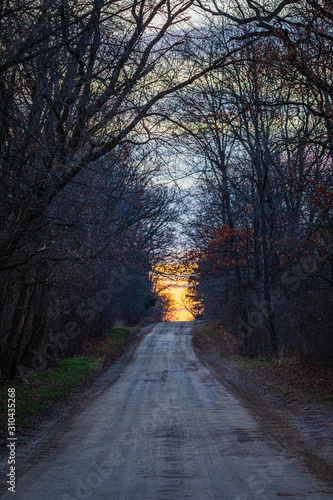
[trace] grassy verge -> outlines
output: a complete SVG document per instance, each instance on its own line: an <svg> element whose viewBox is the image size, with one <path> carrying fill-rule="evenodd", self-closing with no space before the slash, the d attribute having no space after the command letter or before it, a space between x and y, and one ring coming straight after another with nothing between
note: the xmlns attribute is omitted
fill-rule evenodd
<svg viewBox="0 0 333 500"><path fill-rule="evenodd" d="M266 387L276 395L288 403L293 402L310 403L314 403L333 400L333 369L325 367L292 363L288 360L274 361L264 361L246 358L240 354L240 346L230 333L226 332L220 325L205 323L195 333L193 339L194 346L204 352L208 352L223 359L228 363L245 374L247 378Z"/></svg>
<svg viewBox="0 0 333 500"><path fill-rule="evenodd" d="M125 345L129 339L131 335L135 330L135 328L115 328L110 330L106 334L106 338L100 341L95 342L87 348L86 355L95 359L100 359L104 362L109 361L117 357L118 357L119 353Z"/></svg>
<svg viewBox="0 0 333 500"><path fill-rule="evenodd" d="M133 329L128 328L116 328L108 331L104 339L93 344L88 347L84 356L78 356L60 360L52 367L42 371L35 372L26 379L16 379L0 387L0 414L1 430L5 428L7 417L7 393L8 387L14 387L16 392L16 423L19 425L39 416L49 408L52 403L64 397L73 389L81 383L88 379L91 375L99 371L108 363L116 359L121 353L133 332Z"/></svg>

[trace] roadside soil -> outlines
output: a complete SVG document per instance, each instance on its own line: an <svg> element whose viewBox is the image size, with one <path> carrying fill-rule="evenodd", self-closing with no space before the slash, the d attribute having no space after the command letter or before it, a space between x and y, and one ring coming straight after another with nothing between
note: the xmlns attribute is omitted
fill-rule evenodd
<svg viewBox="0 0 333 500"><path fill-rule="evenodd" d="M50 443L60 430L62 431L66 428L68 421L81 413L87 407L92 404L95 399L118 379L132 358L137 347L143 338L150 332L154 325L150 325L145 327L140 328L137 333L133 335L122 349L112 355L108 356L102 368L91 375L60 399L51 403L45 411L40 416L26 420L17 427L16 434L18 441L18 447L17 460L20 464L21 473L25 472L35 460L38 460L39 455L44 448ZM7 451L4 447L0 449L0 474L6 469Z"/></svg>
<svg viewBox="0 0 333 500"><path fill-rule="evenodd" d="M210 338L205 334L201 336L199 324L194 333L192 341L195 352L202 363L241 401L264 430L293 455L302 458L303 463L309 470L333 485L333 370L326 368L301 365L284 365L265 363L244 363L241 357L221 354L223 343L214 335Z"/></svg>

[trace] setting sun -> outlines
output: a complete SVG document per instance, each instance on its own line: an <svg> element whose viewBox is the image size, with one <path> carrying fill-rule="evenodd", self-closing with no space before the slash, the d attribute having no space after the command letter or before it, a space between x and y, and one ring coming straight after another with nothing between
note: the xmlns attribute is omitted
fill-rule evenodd
<svg viewBox="0 0 333 500"><path fill-rule="evenodd" d="M173 265L160 265L155 269L156 287L158 294L167 298L169 305L168 311L163 318L164 321L194 321L194 315L191 311L193 305L191 299L188 295L188 291L190 287L189 279L189 275L193 274L194 270L183 266Z"/></svg>

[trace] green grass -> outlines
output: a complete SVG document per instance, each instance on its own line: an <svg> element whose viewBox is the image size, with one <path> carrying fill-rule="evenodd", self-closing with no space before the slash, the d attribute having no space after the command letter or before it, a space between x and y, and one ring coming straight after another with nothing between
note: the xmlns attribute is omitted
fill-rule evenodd
<svg viewBox="0 0 333 500"><path fill-rule="evenodd" d="M131 334L133 329L121 328L116 328L108 331L104 339L89 347L86 351L85 356L80 356L59 360L54 366L43 371L36 371L28 378L24 380L20 379L16 379L0 387L0 415L1 427L6 426L7 414L7 393L8 387L14 387L16 391L16 421L18 425L27 421L40 415L49 407L52 402L59 400L94 373L100 370L104 365L107 360L117 357L128 340Z"/></svg>

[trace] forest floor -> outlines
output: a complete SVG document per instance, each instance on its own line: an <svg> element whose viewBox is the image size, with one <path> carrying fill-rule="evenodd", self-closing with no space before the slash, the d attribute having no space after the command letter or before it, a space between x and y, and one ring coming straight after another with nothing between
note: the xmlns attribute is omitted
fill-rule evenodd
<svg viewBox="0 0 333 500"><path fill-rule="evenodd" d="M333 372L331 368L284 362L274 362L260 361L246 358L239 355L239 347L236 340L232 336L216 325L200 323L193 336L193 345L196 353L201 361L213 371L216 377L226 385L249 408L249 412L254 405L258 417L258 407L262 406L265 417L265 426L269 425L266 412L270 410L280 413L294 428L296 432L292 433L288 430L288 447L297 454L302 451L305 461L310 468L333 478ZM281 426L276 426L274 417L269 432L273 435L278 433L280 438L282 431ZM295 438L290 440L291 433Z"/></svg>

